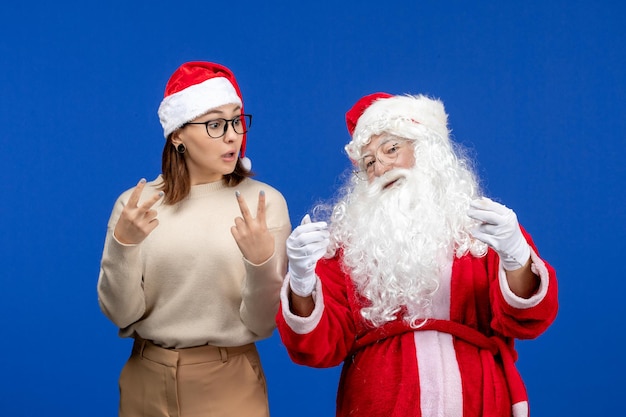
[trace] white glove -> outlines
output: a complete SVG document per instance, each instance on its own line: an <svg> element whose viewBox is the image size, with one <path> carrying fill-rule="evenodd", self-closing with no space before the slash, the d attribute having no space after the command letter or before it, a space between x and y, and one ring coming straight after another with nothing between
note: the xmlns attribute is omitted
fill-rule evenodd
<svg viewBox="0 0 626 417"><path fill-rule="evenodd" d="M310 296L314 289L316 281L315 270L316 263L324 254L329 243L329 233L326 222L318 222L312 223L309 214L304 216L300 225L296 227L287 240L286 245L286 249L289 262L290 282L291 290L296 294L303 297Z"/></svg>
<svg viewBox="0 0 626 417"><path fill-rule="evenodd" d="M527 262L530 256L530 248L520 229L516 215L513 211L505 206L491 200L488 198L485 197L473 200L470 204L470 208L467 213L469 217L481 222L471 233L476 239L480 240L488 245L496 251L500 257L503 266L505 270L514 270L523 267Z"/></svg>

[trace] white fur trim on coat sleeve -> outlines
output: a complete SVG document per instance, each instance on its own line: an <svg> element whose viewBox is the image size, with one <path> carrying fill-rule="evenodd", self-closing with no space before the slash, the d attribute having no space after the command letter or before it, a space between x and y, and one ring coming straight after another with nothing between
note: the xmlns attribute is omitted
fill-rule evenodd
<svg viewBox="0 0 626 417"><path fill-rule="evenodd" d="M512 405L512 407L513 417L528 417L529 415L529 409L528 402L526 401L522 401Z"/></svg>
<svg viewBox="0 0 626 417"><path fill-rule="evenodd" d="M545 297L548 291L549 281L549 274L544 262L539 257L532 248L530 248L531 268L533 273L537 275L540 279L539 287L537 291L534 295L527 299L520 297L513 293L508 284L506 277L506 273L501 264L500 266L499 279L500 288L506 302L513 307L519 309L524 309L533 307L539 304Z"/></svg>
<svg viewBox="0 0 626 417"><path fill-rule="evenodd" d="M312 294L315 306L313 311L309 317L301 317L294 314L289 310L289 305L290 277L288 273L284 281L280 296L281 297L282 315L287 325L297 334L307 334L314 330L320 322L324 309L324 305L321 281L316 275L316 282L315 289Z"/></svg>

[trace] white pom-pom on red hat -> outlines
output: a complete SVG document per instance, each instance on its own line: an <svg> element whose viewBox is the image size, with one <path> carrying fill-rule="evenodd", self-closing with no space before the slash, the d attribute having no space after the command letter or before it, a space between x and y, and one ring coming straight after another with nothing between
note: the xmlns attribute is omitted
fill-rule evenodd
<svg viewBox="0 0 626 417"><path fill-rule="evenodd" d="M240 160L241 166L247 171L251 171L252 164L250 159L247 157L241 157Z"/></svg>

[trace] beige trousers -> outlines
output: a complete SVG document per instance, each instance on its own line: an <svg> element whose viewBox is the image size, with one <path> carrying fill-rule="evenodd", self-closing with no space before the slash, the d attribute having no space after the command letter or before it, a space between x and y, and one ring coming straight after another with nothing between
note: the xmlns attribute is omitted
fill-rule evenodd
<svg viewBox="0 0 626 417"><path fill-rule="evenodd" d="M185 349L165 349L141 339L136 339L129 359L122 370L119 380L120 394L119 417L269 417L269 410L266 383L259 356L254 343L238 347L224 347L204 346Z"/></svg>

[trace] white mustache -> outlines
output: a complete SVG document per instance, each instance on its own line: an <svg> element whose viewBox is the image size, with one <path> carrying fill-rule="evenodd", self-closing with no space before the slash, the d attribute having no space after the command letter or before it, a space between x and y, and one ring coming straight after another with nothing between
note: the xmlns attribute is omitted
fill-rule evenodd
<svg viewBox="0 0 626 417"><path fill-rule="evenodd" d="M367 193L370 197L378 194L384 191L386 186L395 181L408 178L411 173L410 169L400 168L395 168L385 173L381 176L376 178L370 183L368 183L367 188Z"/></svg>

